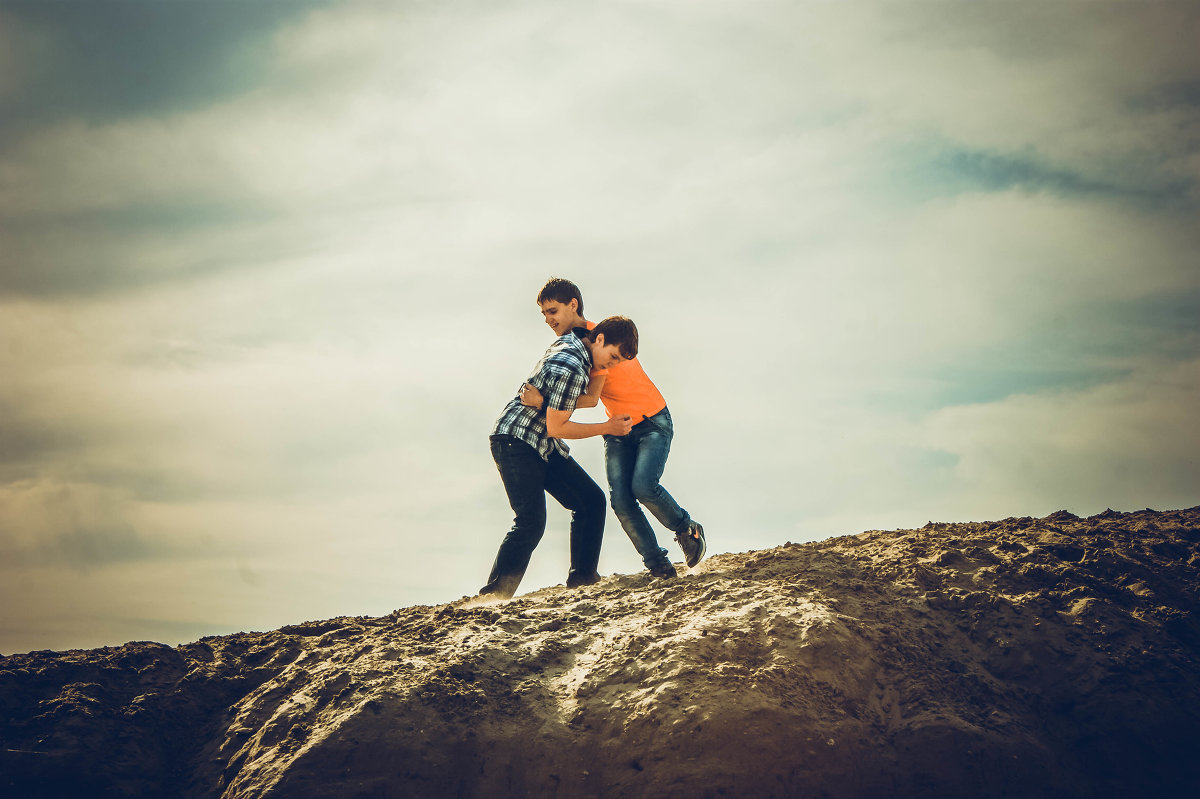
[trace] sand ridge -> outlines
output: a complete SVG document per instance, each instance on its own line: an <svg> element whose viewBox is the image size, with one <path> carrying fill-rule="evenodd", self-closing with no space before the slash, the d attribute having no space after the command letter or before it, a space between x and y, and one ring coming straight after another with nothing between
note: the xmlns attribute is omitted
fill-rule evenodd
<svg viewBox="0 0 1200 799"><path fill-rule="evenodd" d="M713 555L690 574L666 583L641 575L614 575L584 589L547 588L495 604L474 600L402 609L382 618L343 618L209 639L175 649L145 642L100 650L20 655L2 659L4 770L14 788L88 789L94 795L217 797L566 797L1015 796L1176 795L1200 776L1190 754L1200 704L1200 509L1077 517L1067 513L980 523L931 523L918 530L877 531L755 552Z"/></svg>

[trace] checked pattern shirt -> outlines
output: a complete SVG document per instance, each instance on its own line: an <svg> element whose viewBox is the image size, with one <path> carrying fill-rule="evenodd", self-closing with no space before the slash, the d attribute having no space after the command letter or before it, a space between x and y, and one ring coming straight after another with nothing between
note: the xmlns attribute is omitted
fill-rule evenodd
<svg viewBox="0 0 1200 799"><path fill-rule="evenodd" d="M519 394L508 403L493 427L492 435L510 435L529 444L547 461L552 450L565 457L569 457L569 449L563 440L548 437L545 409L573 411L579 396L587 390L592 360L590 351L580 335L587 335L587 330L578 329L556 339L546 352L526 381L541 392L545 400L542 410L522 405Z"/></svg>

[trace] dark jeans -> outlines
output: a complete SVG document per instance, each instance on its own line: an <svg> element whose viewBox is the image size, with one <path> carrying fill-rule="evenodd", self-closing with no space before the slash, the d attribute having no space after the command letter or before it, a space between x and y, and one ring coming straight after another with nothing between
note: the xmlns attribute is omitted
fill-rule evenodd
<svg viewBox="0 0 1200 799"><path fill-rule="evenodd" d="M568 585L584 584L596 579L606 511L604 493L575 460L552 452L548 461L543 460L532 446L512 436L496 435L491 437L491 450L515 516L513 526L502 541L487 583L479 593L510 597L514 595L528 566L531 555L544 534L546 523L546 492L572 513L570 532L570 569L567 580Z"/></svg>
<svg viewBox="0 0 1200 799"><path fill-rule="evenodd" d="M664 470L673 437L673 424L669 409L665 409L635 425L626 437L604 435L606 467L612 507L623 528L648 568L667 560L667 551L659 547L656 537L639 504L647 509L668 529L677 533L686 529L691 517L659 483Z"/></svg>

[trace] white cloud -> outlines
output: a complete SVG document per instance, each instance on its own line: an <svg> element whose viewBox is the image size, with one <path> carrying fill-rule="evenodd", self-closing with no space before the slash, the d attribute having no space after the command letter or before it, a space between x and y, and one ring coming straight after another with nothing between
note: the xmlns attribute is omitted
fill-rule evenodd
<svg viewBox="0 0 1200 799"><path fill-rule="evenodd" d="M1021 503L1035 511L1060 503L1097 512L1107 506L1127 510L1145 507L1170 508L1196 501L1195 487L1200 484L1200 464L1195 456L1200 446L1200 431L1194 423L1194 403L1200 389L1200 360L1182 363L1147 364L1133 371L1126 379L1084 390L1010 397L998 403L950 408L936 413L918 430L921 440L958 455L959 507L968 504L998 509L1004 502Z"/></svg>
<svg viewBox="0 0 1200 799"><path fill-rule="evenodd" d="M1189 180L1196 165L1178 128L1193 112L1176 102L1142 114L1129 100L1198 73L1167 13L976 11L947 6L638 3L574 9L546 2L492 6L363 3L327 8L273 38L275 68L255 92L192 111L94 124L64 121L0 155L0 214L9 220L0 333L0 407L10 410L2 545L38 577L8 571L6 585L57 592L38 624L84 614L93 595L115 636L150 618L153 630L254 626L451 599L480 586L511 517L485 443L491 422L548 341L532 297L551 273L579 281L592 318L626 312L642 326L642 360L669 399L679 433L664 483L709 529L714 552L942 519L1194 502L1194 435L1173 435L1197 386L1195 364L1163 364L1155 347L1170 330L1147 329L1136 348L1113 346L1123 331L1097 310L1196 291L1195 234L1174 215L1123 201L1122 190L1154 185L1126 175L1145 149L1166 153L1147 168ZM1014 181L949 186L921 160L940 146L1000 155L1117 188L1103 197ZM976 404L945 407L950 390L1013 366L1089 373L1085 385L1000 383ZM525 585L530 589L563 579L565 516L556 511ZM611 517L602 569L635 572L638 560ZM576 443L579 460L603 482L600 445ZM116 587L132 579L151 587L122 595ZM1129 34L1126 65L1110 53ZM1172 28L1162 48L1146 37Z"/></svg>

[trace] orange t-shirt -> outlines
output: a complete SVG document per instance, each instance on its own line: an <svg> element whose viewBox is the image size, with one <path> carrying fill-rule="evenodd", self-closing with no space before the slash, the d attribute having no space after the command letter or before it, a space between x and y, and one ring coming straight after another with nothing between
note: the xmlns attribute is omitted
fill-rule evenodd
<svg viewBox="0 0 1200 799"><path fill-rule="evenodd" d="M666 407L665 399L647 375L636 357L631 360L622 362L606 370L592 370L592 376L607 375L600 396L609 417L626 414L630 416L633 424L639 423L647 417L655 415ZM596 323L588 321L586 327L590 330L595 329Z"/></svg>

